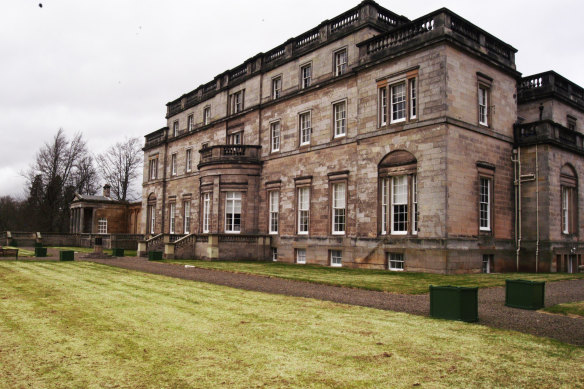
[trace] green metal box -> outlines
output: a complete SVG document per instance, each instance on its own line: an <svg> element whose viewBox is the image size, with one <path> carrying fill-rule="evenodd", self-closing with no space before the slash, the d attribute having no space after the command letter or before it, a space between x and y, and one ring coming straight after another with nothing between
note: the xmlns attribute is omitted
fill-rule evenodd
<svg viewBox="0 0 584 389"><path fill-rule="evenodd" d="M64 250L59 252L59 257L60 261L74 261L74 251L68 250Z"/></svg>
<svg viewBox="0 0 584 389"><path fill-rule="evenodd" d="M112 255L116 257L124 257L124 249L120 248L113 248L112 251Z"/></svg>
<svg viewBox="0 0 584 389"><path fill-rule="evenodd" d="M35 257L46 257L47 255L47 248L43 247L35 247Z"/></svg>
<svg viewBox="0 0 584 389"><path fill-rule="evenodd" d="M163 253L160 251L149 251L148 254L148 260L152 261L161 260L163 259Z"/></svg>
<svg viewBox="0 0 584 389"><path fill-rule="evenodd" d="M540 309L544 307L545 293L545 281L531 281L518 279L516 280L506 280L506 286L505 305L510 307L534 310Z"/></svg>
<svg viewBox="0 0 584 389"><path fill-rule="evenodd" d="M478 287L472 287L436 286L430 285L430 314L432 317L453 320L458 320L466 322L474 322L478 321Z"/></svg>

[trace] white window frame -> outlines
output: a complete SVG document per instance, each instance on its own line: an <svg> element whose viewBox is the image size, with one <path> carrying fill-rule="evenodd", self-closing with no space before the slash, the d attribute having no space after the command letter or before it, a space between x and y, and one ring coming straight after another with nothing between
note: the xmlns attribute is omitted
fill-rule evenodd
<svg viewBox="0 0 584 389"><path fill-rule="evenodd" d="M348 67L348 53L346 48L344 48L334 52L334 60L335 76L337 77L347 73Z"/></svg>
<svg viewBox="0 0 584 389"><path fill-rule="evenodd" d="M577 231L572 231L572 221L571 223L573 217L571 213L575 211L571 208L573 208L573 204L575 193L575 188L571 186L561 185L562 216L562 221L561 219L562 227L562 234L572 234Z"/></svg>
<svg viewBox="0 0 584 389"><path fill-rule="evenodd" d="M389 85L390 97L390 123L398 123L406 121L407 107L407 85L405 80L400 82ZM402 90L398 93L395 89L399 87Z"/></svg>
<svg viewBox="0 0 584 389"><path fill-rule="evenodd" d="M295 251L296 263L299 264L306 264L306 249L302 248L296 248Z"/></svg>
<svg viewBox="0 0 584 389"><path fill-rule="evenodd" d="M380 122L380 126L383 126L387 125L388 121L388 109L387 90L387 86L383 86L385 87L379 88L379 105L380 115L379 120Z"/></svg>
<svg viewBox="0 0 584 389"><path fill-rule="evenodd" d="M309 145L311 140L311 110L306 112L299 113L299 125L300 131L299 135L300 139L300 146Z"/></svg>
<svg viewBox="0 0 584 389"><path fill-rule="evenodd" d="M226 192L225 199L225 233L241 233L242 217L242 193L238 191L230 191ZM239 218L236 216L239 215Z"/></svg>
<svg viewBox="0 0 584 389"><path fill-rule="evenodd" d="M171 234L175 234L176 211L176 204L174 203L170 203L169 218L169 233Z"/></svg>
<svg viewBox="0 0 584 389"><path fill-rule="evenodd" d="M273 247L272 250L272 260L273 262L277 262L278 260L278 249L277 247Z"/></svg>
<svg viewBox="0 0 584 389"><path fill-rule="evenodd" d="M390 190L389 188L390 178L382 178L382 186L381 190L382 190L381 196L382 204L381 212L382 222L381 231L382 235L386 235L388 232L388 224L389 220L388 216L389 206L389 202Z"/></svg>
<svg viewBox="0 0 584 389"><path fill-rule="evenodd" d="M239 90L241 91L236 92L231 95L231 113L234 114L238 113L243 111L244 107L243 97L244 93L244 90Z"/></svg>
<svg viewBox="0 0 584 389"><path fill-rule="evenodd" d="M269 234L278 234L279 230L279 191L275 190L269 192Z"/></svg>
<svg viewBox="0 0 584 389"><path fill-rule="evenodd" d="M347 195L346 190L346 182L338 182L332 184L331 193L332 191L332 235L344 235L346 231L346 199Z"/></svg>
<svg viewBox="0 0 584 389"><path fill-rule="evenodd" d="M342 267L342 250L330 250L329 253L330 266L333 267Z"/></svg>
<svg viewBox="0 0 584 389"><path fill-rule="evenodd" d="M388 270L393 271L404 271L405 269L405 255L402 253L387 253L387 262Z"/></svg>
<svg viewBox="0 0 584 389"><path fill-rule="evenodd" d="M243 130L235 132L234 132L228 135L227 139L227 143L231 145L240 145L242 144L243 134Z"/></svg>
<svg viewBox="0 0 584 389"><path fill-rule="evenodd" d="M408 175L392 176L391 179L391 193L390 197L391 201L391 235L405 235L408 233L409 221L409 206L408 202L409 184ZM405 222L405 229L396 229L396 224L401 224ZM405 221L399 220L399 215L405 215ZM399 210L405 206L405 212ZM400 189L405 187L405 193ZM405 184L402 182L405 181Z"/></svg>
<svg viewBox="0 0 584 389"><path fill-rule="evenodd" d="M275 100L281 97L282 93L282 76L280 75L281 76L277 76L272 79L272 99Z"/></svg>
<svg viewBox="0 0 584 389"><path fill-rule="evenodd" d="M176 119L173 123L173 136L177 137L179 130L179 121L177 120Z"/></svg>
<svg viewBox="0 0 584 389"><path fill-rule="evenodd" d="M494 271L493 266L494 266L493 261L494 263L494 255L492 254L483 254L482 259L482 267L481 269L483 274L489 274L493 272Z"/></svg>
<svg viewBox="0 0 584 389"><path fill-rule="evenodd" d="M417 117L418 110L417 101L417 79L418 78L414 77L408 80L409 98L408 102L407 102L409 106L409 113L410 119L416 119Z"/></svg>
<svg viewBox="0 0 584 389"><path fill-rule="evenodd" d="M301 65L300 71L301 85L301 89L305 89L309 87L310 87L312 79L312 64L306 64L302 66Z"/></svg>
<svg viewBox="0 0 584 389"><path fill-rule="evenodd" d="M485 126L489 126L488 111L489 88L484 85L480 84L478 88L478 100L479 120L479 124Z"/></svg>
<svg viewBox="0 0 584 389"><path fill-rule="evenodd" d="M308 235L309 231L310 221L310 187L298 187L297 190L298 201L297 199L298 208L297 219L298 217L297 230L298 235Z"/></svg>
<svg viewBox="0 0 584 389"><path fill-rule="evenodd" d="M480 231L491 231L491 218L492 196L492 179L488 177L479 176L479 227Z"/></svg>
<svg viewBox="0 0 584 389"><path fill-rule="evenodd" d="M194 127L194 118L193 114L189 114L187 118L187 128L189 132L193 131Z"/></svg>
<svg viewBox="0 0 584 389"><path fill-rule="evenodd" d="M186 149L186 154L185 159L186 159L185 163L186 167L186 171L187 173L192 171L192 149L190 148L188 149Z"/></svg>
<svg viewBox="0 0 584 389"><path fill-rule="evenodd" d="M187 201L183 201L183 206L184 214L183 221L184 219L183 231L185 235L190 234L190 230L191 214L190 216L191 208L191 204L190 200L185 200Z"/></svg>
<svg viewBox="0 0 584 389"><path fill-rule="evenodd" d="M98 221L98 234L107 234L107 218L99 218Z"/></svg>
<svg viewBox="0 0 584 389"><path fill-rule="evenodd" d="M347 128L347 101L341 101L333 104L333 111L334 133L334 138L338 138L346 136Z"/></svg>
<svg viewBox="0 0 584 389"><path fill-rule="evenodd" d="M203 109L203 123L204 125L208 125L210 123L211 113L211 108L212 107L208 106Z"/></svg>
<svg viewBox="0 0 584 389"><path fill-rule="evenodd" d="M171 156L171 174L172 176L176 176L177 174L177 155L178 154L174 153Z"/></svg>
<svg viewBox="0 0 584 389"><path fill-rule="evenodd" d="M418 207L417 179L417 174L413 174L411 177L411 186L412 208L412 212L411 219L412 217L411 230L412 235L417 235L418 231L418 225L419 221L418 218L419 214Z"/></svg>
<svg viewBox="0 0 584 389"><path fill-rule="evenodd" d="M156 209L155 205L148 205L148 211L150 219L149 222L149 230L151 235L153 235L155 232Z"/></svg>
<svg viewBox="0 0 584 389"><path fill-rule="evenodd" d="M149 161L149 176L150 180L154 180L157 179L158 167L158 158L151 158Z"/></svg>
<svg viewBox="0 0 584 389"><path fill-rule="evenodd" d="M203 233L209 233L209 229L210 209L211 205L210 198L211 197L209 192L203 194L203 216L202 227Z"/></svg>
<svg viewBox="0 0 584 389"><path fill-rule="evenodd" d="M280 151L281 133L281 126L280 121L277 121L270 123L271 152L276 152Z"/></svg>

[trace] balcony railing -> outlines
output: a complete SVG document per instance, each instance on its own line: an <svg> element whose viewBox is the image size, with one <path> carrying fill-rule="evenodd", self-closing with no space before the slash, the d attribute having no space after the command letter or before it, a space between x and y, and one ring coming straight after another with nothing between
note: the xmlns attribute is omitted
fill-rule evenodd
<svg viewBox="0 0 584 389"><path fill-rule="evenodd" d="M578 132L569 129L561 125L550 120L536 121L538 122L516 124L514 128L515 136L515 143L519 146L524 146L540 144L552 144L562 148L584 154L584 135Z"/></svg>
<svg viewBox="0 0 584 389"><path fill-rule="evenodd" d="M569 100L570 102L575 103L584 107L584 90L583 88L552 71L549 71L522 78L518 88L518 99L520 103L531 100L548 96L552 94Z"/></svg>
<svg viewBox="0 0 584 389"><path fill-rule="evenodd" d="M212 146L199 150L201 157L201 161L198 166L201 167L209 164L224 163L252 163L256 164L260 162L260 152L261 146L257 145L220 145L218 146Z"/></svg>

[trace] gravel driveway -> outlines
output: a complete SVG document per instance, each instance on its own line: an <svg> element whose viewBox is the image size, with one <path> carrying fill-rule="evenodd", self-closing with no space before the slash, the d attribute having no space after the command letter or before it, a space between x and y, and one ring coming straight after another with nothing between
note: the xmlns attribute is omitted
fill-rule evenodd
<svg viewBox="0 0 584 389"><path fill-rule="evenodd" d="M310 298L426 316L429 316L429 294L421 295L405 295L340 287L239 273L197 268L186 268L180 265L149 261L143 258L125 257L106 259L85 259L99 263L134 270L184 279L204 282L248 290L292 296ZM504 329L514 330L539 336L544 336L575 345L584 346L584 319L557 315L552 315L534 311L506 307L504 303L505 299L505 287L479 289L479 324ZM550 306L565 302L584 301L584 280L570 280L545 284L545 305Z"/></svg>

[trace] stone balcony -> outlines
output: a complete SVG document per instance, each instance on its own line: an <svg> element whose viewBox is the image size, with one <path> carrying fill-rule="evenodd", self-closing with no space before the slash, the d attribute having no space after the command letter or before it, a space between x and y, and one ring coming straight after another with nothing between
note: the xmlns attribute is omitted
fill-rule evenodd
<svg viewBox="0 0 584 389"><path fill-rule="evenodd" d="M202 167L215 164L260 164L260 155L261 145L218 145L204 148L199 151L201 158L198 166L199 170Z"/></svg>
<svg viewBox="0 0 584 389"><path fill-rule="evenodd" d="M543 120L535 122L516 124L514 127L516 146L527 146L539 144L551 144L567 150L574 151L584 156L584 135L575 131L569 129L561 125L550 120Z"/></svg>
<svg viewBox="0 0 584 389"><path fill-rule="evenodd" d="M569 104L576 105L579 109L584 109L584 90L583 88L552 71L549 71L522 78L518 87L518 102L523 103L535 100L539 100L544 98L555 97Z"/></svg>

